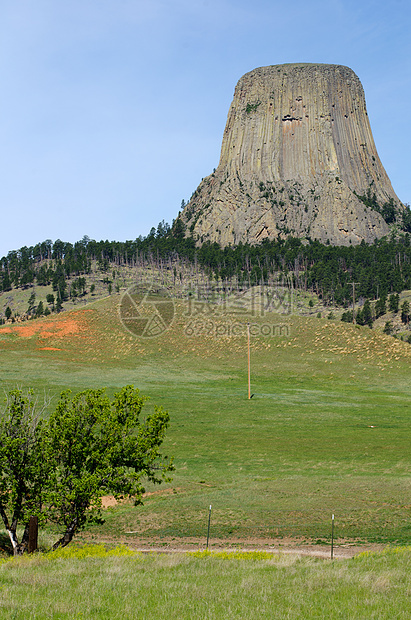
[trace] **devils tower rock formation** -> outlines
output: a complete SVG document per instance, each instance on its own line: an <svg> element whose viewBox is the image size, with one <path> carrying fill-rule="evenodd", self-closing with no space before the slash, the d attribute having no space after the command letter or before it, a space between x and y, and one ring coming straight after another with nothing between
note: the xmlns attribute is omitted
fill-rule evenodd
<svg viewBox="0 0 411 620"><path fill-rule="evenodd" d="M225 245L242 242L257 243L267 237L272 239L292 236L315 239L337 245L357 244L364 240L368 243L389 233L390 218L384 217L383 204L399 216L404 208L395 193L377 154L367 114L363 89L358 78L352 70L344 66L319 64L288 64L258 68L243 76L237 84L224 133L219 166L215 172L203 180L181 215L187 234L192 234L199 243L209 240ZM374 198L373 209L358 197Z"/></svg>

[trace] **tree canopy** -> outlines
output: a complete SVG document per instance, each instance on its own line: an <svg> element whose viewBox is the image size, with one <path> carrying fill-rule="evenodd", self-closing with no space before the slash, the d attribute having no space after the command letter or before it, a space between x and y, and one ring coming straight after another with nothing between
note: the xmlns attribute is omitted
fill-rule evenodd
<svg viewBox="0 0 411 620"><path fill-rule="evenodd" d="M346 306L352 303L351 281L357 282L356 294L364 298L376 299L411 288L411 245L409 231L381 239L370 245L364 243L354 246L335 246L325 245L316 240L291 238L272 240L265 239L260 245L241 244L222 248L216 243L207 242L197 247L198 240L185 236L187 232L181 220L177 219L172 228L163 221L146 236L124 242L110 241L95 241L86 237L73 244L57 240L53 243L49 240L31 247L12 251L0 259L0 291L8 291L13 287L44 286L52 284L56 298L56 310L71 295L83 295L85 284L83 274L89 274L94 260L102 271L108 271L111 266L126 265L130 266L150 264L163 265L165 261L181 261L198 265L212 277L224 281L234 278L241 284L258 285L271 274L286 278L291 282L293 287L314 292L326 302L331 301L336 304ZM76 283L68 287L68 278L77 277ZM411 213L408 208L406 212L411 220Z"/></svg>
<svg viewBox="0 0 411 620"><path fill-rule="evenodd" d="M172 459L162 455L160 450L169 422L169 415L163 408L156 407L141 419L141 412L148 399L140 394L139 390L130 385L120 389L111 400L102 389L90 389L74 395L68 390L62 393L55 409L47 420L41 414L31 391L25 394L17 388L8 394L4 413L0 423L0 514L16 555L27 550L30 516L37 516L40 525L51 521L59 526L62 534L52 547L66 546L76 533L88 523L101 519L101 496L109 493L117 497L133 497L136 505L142 503L143 479L156 483L169 479L168 475L173 469ZM25 528L19 542L17 534L17 526Z"/></svg>

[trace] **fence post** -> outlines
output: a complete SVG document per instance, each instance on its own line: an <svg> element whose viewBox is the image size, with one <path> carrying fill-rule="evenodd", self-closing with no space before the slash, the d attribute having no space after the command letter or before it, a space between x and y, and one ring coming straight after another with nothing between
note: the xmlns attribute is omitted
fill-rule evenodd
<svg viewBox="0 0 411 620"><path fill-rule="evenodd" d="M209 543L210 526L211 516L211 511L212 507L210 504L209 509L208 525L207 536L207 540L206 549L208 549Z"/></svg>
<svg viewBox="0 0 411 620"><path fill-rule="evenodd" d="M29 530L28 549L28 553L32 553L37 550L38 546L38 516L31 516L29 523Z"/></svg>

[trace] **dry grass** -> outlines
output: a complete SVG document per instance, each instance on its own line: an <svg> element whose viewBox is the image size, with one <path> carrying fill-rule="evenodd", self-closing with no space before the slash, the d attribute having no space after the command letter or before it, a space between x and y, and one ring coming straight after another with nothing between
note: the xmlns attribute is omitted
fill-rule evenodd
<svg viewBox="0 0 411 620"><path fill-rule="evenodd" d="M376 619L409 618L409 607L411 555L408 549L401 552L361 557L332 563L293 555L281 555L268 559L260 559L254 553L243 557L211 555L207 557L192 557L181 554L153 555L108 555L100 551L87 557L87 553L69 553L54 559L43 557L19 560L0 564L0 617L19 619L25 618L152 619L173 618L183 620L234 618L324 618Z"/></svg>

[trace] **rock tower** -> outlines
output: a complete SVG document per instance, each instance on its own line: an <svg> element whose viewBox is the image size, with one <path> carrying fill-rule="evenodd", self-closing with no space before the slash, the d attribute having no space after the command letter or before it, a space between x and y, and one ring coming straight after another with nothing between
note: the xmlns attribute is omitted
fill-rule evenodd
<svg viewBox="0 0 411 620"><path fill-rule="evenodd" d="M197 242L216 241L224 246L241 242L257 243L267 237L271 239L293 236L318 240L336 245L358 244L363 240L368 243L389 233L389 219L381 215L384 205L390 204L398 214L404 208L394 191L377 153L368 119L363 88L356 74L346 66L320 64L286 64L255 69L238 80L223 137L220 161L216 171L203 180L180 216L188 234L193 235ZM360 197L373 198L377 209L366 205Z"/></svg>

